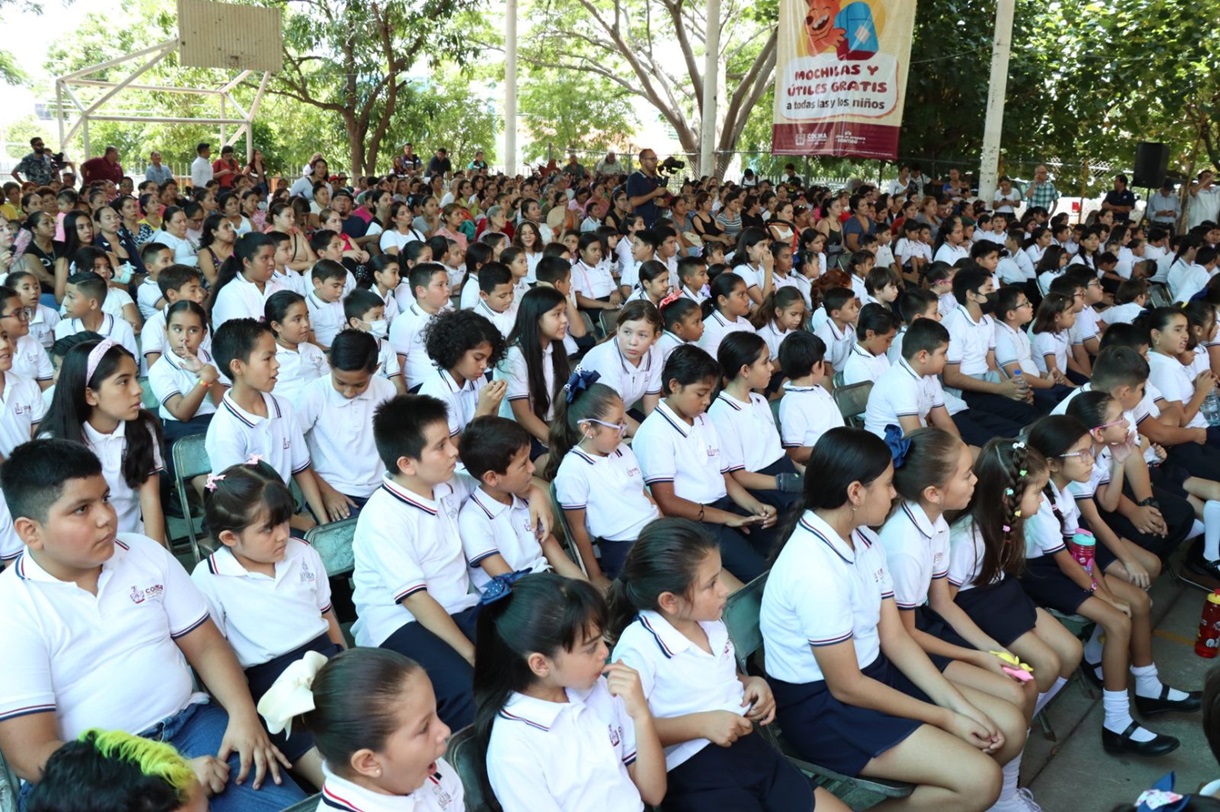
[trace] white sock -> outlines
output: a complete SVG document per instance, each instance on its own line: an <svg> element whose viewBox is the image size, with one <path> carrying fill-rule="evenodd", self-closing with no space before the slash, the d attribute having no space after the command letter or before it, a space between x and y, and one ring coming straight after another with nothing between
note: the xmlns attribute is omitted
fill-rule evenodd
<svg viewBox="0 0 1220 812"><path fill-rule="evenodd" d="M1062 677L1058 677L1053 685L1044 693L1040 693L1037 699L1034 711L1034 715L1040 713L1045 707L1063 688L1067 684L1067 680Z"/></svg>
<svg viewBox="0 0 1220 812"><path fill-rule="evenodd" d="M1205 533L1205 523L1197 518L1193 519L1191 528L1186 538L1189 539L1194 539Z"/></svg>
<svg viewBox="0 0 1220 812"><path fill-rule="evenodd" d="M1102 638L1104 635L1104 630L1100 624L1095 624L1092 635L1085 645L1083 660L1086 667L1088 663L1101 663L1103 652Z"/></svg>
<svg viewBox="0 0 1220 812"><path fill-rule="evenodd" d="M1023 752L1019 753L1010 761L1002 767L1002 786L998 801L1002 802L1012 798L1017 795L1020 768Z"/></svg>
<svg viewBox="0 0 1220 812"><path fill-rule="evenodd" d="M1131 666L1130 670L1136 681L1136 695L1140 697L1158 699L1160 698L1163 685L1159 679L1158 670L1155 664L1141 667ZM1170 688L1167 695L1168 700L1182 700L1188 698L1187 693Z"/></svg>
<svg viewBox="0 0 1220 812"><path fill-rule="evenodd" d="M1205 503L1203 512L1205 528L1204 535L1203 558L1208 561L1214 561L1220 559L1220 501L1210 500Z"/></svg>
<svg viewBox="0 0 1220 812"><path fill-rule="evenodd" d="M1103 690L1104 728L1116 734L1122 734L1133 722L1130 712L1128 695L1126 691L1115 691ZM1131 733L1131 739L1136 742L1145 742L1154 740L1156 735L1142 727L1138 727Z"/></svg>

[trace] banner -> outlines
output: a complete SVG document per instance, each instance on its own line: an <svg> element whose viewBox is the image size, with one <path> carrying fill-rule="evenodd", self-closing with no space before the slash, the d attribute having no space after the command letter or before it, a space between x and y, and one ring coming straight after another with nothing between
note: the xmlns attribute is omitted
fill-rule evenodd
<svg viewBox="0 0 1220 812"><path fill-rule="evenodd" d="M780 0L772 151L776 154L896 159L916 6L916 0Z"/></svg>

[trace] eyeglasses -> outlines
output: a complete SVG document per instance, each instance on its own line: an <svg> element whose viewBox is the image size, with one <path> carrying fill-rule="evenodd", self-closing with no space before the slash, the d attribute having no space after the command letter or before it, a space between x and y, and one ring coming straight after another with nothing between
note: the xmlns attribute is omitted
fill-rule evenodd
<svg viewBox="0 0 1220 812"><path fill-rule="evenodd" d="M1085 460L1092 461L1094 458L1094 453L1090 448L1075 452L1067 453L1060 455L1060 459L1066 459L1079 457Z"/></svg>
<svg viewBox="0 0 1220 812"><path fill-rule="evenodd" d="M1015 309L1019 309L1023 308L1028 307L1032 308L1033 306L1032 302L1026 301L1018 305L1017 305Z"/></svg>
<svg viewBox="0 0 1220 812"><path fill-rule="evenodd" d="M22 322L28 322L31 316L30 309L22 307L8 313L0 313L0 319L15 318Z"/></svg>
<svg viewBox="0 0 1220 812"><path fill-rule="evenodd" d="M619 438L625 437L627 426L625 422L617 423L612 423L587 417L584 422L587 422L605 427L617 430Z"/></svg>
<svg viewBox="0 0 1220 812"><path fill-rule="evenodd" d="M1093 431L1098 431L1122 424L1127 422L1125 417L1119 417L1118 419L1093 427Z"/></svg>

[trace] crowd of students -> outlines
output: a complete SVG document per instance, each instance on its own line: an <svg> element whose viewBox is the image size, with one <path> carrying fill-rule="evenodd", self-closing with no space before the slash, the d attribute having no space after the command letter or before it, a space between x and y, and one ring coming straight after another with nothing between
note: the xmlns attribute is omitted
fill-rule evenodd
<svg viewBox="0 0 1220 812"><path fill-rule="evenodd" d="M205 185L182 207L173 180L129 198L110 185L23 192L21 223L0 219L0 456L1 631L13 658L0 675L0 745L30 809L59 809L90 758L124 761L165 796L162 808L281 809L319 787L327 809L463 808L463 786L442 756L450 732L473 725L483 795L502 810L581 809L589 797L614 810L847 809L807 781L755 727L777 724L800 757L840 773L914 784L882 809L1038 810L1017 779L1029 723L1079 667L1103 689L1105 751L1158 757L1180 745L1134 718L1200 710L1202 692L1170 688L1153 663L1147 589L1182 543L1197 577L1220 577L1220 433L1204 417L1220 371L1216 225L1175 236L1112 219L1076 228L1033 207L1020 220L955 199L910 194L684 182L651 224L631 210L621 177L443 175L361 179L360 209L317 157L288 200L237 179L218 197ZM211 552L188 574L169 552L164 490L173 443L202 434L212 471L193 482L204 511ZM354 518L353 649L344 637L321 556L300 538L314 525ZM761 576L765 673L741 673L721 614L729 594ZM871 383L859 428L847 427L833 390ZM1047 610L1084 615L1097 629L1082 646ZM1097 539L1095 561L1086 568L1065 545L1088 531ZM1147 307L1162 279L1179 306Z"/></svg>

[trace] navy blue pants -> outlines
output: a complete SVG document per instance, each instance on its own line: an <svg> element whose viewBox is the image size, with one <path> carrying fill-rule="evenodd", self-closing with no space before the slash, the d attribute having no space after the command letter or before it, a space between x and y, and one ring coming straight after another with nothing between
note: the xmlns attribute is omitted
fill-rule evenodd
<svg viewBox="0 0 1220 812"><path fill-rule="evenodd" d="M342 648L330 640L328 635L325 633L305 644L265 663L249 667L245 671L252 698L256 705L288 666L299 660L309 651L314 651L322 654L329 658L341 652ZM269 734L272 741L293 764L314 747L313 736L299 724L293 727L292 736L286 736L283 731L276 734ZM265 723L260 715L260 722Z"/></svg>
<svg viewBox="0 0 1220 812"><path fill-rule="evenodd" d="M971 445L981 447L994 437L1016 437L1022 427L984 409L972 407L951 416L964 442Z"/></svg>
<svg viewBox="0 0 1220 812"><path fill-rule="evenodd" d="M454 730L458 730L474 722L474 703L472 689L473 668L457 651L415 620L401 627L382 643L380 647L394 650L418 662L426 671L431 681L436 695L438 715L444 723ZM478 605L451 616L466 637L474 642Z"/></svg>
<svg viewBox="0 0 1220 812"><path fill-rule="evenodd" d="M814 809L814 797L812 784L756 731L725 748L710 744L668 773L668 790L661 808L666 812L808 812Z"/></svg>
<svg viewBox="0 0 1220 812"><path fill-rule="evenodd" d="M720 545L723 567L745 584L766 570L768 557L775 539L775 527L764 530L756 526L750 526L748 534L738 529L719 524L703 523L704 527L716 538ZM744 515L743 511L726 495L708 506L728 512Z"/></svg>
<svg viewBox="0 0 1220 812"><path fill-rule="evenodd" d="M962 396L969 406L972 413L977 418L978 413L983 412L1003 419L1014 425L1018 430L1037 420L1041 416L1034 406L1000 395L969 391L965 391ZM1016 431L999 436L1013 437L1017 436Z"/></svg>

